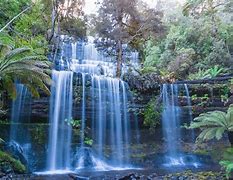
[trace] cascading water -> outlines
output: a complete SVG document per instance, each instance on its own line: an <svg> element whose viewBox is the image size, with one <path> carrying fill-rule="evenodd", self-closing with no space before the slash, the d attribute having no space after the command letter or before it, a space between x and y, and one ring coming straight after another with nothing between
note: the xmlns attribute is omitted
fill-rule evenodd
<svg viewBox="0 0 233 180"><path fill-rule="evenodd" d="M180 109L177 103L178 103L178 85L169 84L171 85L164 84L162 89L163 107L164 108L162 116L162 120L163 130L164 136L167 142L168 155L170 159L171 163L171 164L182 163L182 161L180 162L176 162L177 160L177 151L178 149L177 144L180 137L180 133L179 129L180 123L179 124L180 118Z"/></svg>
<svg viewBox="0 0 233 180"><path fill-rule="evenodd" d="M184 84L185 92L187 100L188 111L189 119L189 124L191 123L193 119L192 104L190 95L189 91L188 86L187 84ZM195 134L194 129L191 129L191 138L192 142L195 142ZM195 147L196 146L192 147L195 148Z"/></svg>
<svg viewBox="0 0 233 180"><path fill-rule="evenodd" d="M28 129L29 128L25 128L26 124L30 122L31 108L31 95L26 87L22 84L17 83L15 84L16 88L16 91L17 95L16 99L12 102L11 120L10 133L10 137L8 145L9 151L12 151L13 154L17 154L17 157L21 159L21 161L28 165L28 169L30 165L29 160L32 154L31 155L31 150L30 135Z"/></svg>
<svg viewBox="0 0 233 180"><path fill-rule="evenodd" d="M191 156L189 158L189 162L187 162L187 160L182 153L178 152L180 151L179 149L181 137L181 116L182 112L180 107L179 106L179 95L181 90L184 90L185 93L187 98L187 103L189 110L188 116L188 120L189 122L192 118L191 100L190 98L188 89L187 85L180 85L180 86L176 84L163 84L162 88L163 110L162 119L163 133L166 140L166 143L167 155L165 159L165 166L182 166L189 165L197 167L198 165L196 162L196 158ZM194 137L193 133L191 137Z"/></svg>
<svg viewBox="0 0 233 180"><path fill-rule="evenodd" d="M188 110L190 119L190 123L191 122L193 118L192 111L192 106L191 99L189 91L188 86L187 84L184 84L185 92L187 99Z"/></svg>
<svg viewBox="0 0 233 180"><path fill-rule="evenodd" d="M31 110L30 104L30 100L31 98L29 93L26 87L22 84L20 84L16 83L16 89L17 95L16 99L12 102L11 123L10 138L11 141L15 141L17 142L22 141L18 138L22 136L17 135L22 131L19 128L19 124L22 123L29 123L30 119L30 112L31 114L30 108ZM24 138L28 136L23 136Z"/></svg>
<svg viewBox="0 0 233 180"><path fill-rule="evenodd" d="M51 102L50 107L50 123L49 136L48 153L47 168L49 171L68 170L71 168L71 128L68 124L72 117L72 111L73 89L73 72L69 71L55 71L55 69L52 73L52 78L54 83L52 87L52 93L50 101Z"/></svg>
<svg viewBox="0 0 233 180"><path fill-rule="evenodd" d="M128 98L127 89L124 82L118 79L109 77L114 75L114 69L109 68L114 66L109 57L106 57L97 51L93 43L84 44L84 59L80 62L72 58L72 70L82 75L82 102L81 109L82 107L81 140L81 146L78 151L78 158L77 169L82 169L91 165L96 170L103 170L114 169L114 167L123 167L129 163L129 149L123 147L130 142L130 124L127 109ZM85 77L88 76L91 78L91 93L90 91L91 105L92 139L95 141L92 149L85 147L84 136L86 116L85 116L87 95L85 92ZM109 145L109 151L112 153L108 159L109 163L104 163L106 159L105 157L106 145ZM86 162L90 162L88 166ZM94 149L96 153L93 152ZM110 163L112 166L108 165Z"/></svg>
<svg viewBox="0 0 233 180"><path fill-rule="evenodd" d="M107 170L127 168L130 162L128 145L131 141L130 128L131 130L128 112L128 91L127 87L123 81L119 79L113 78L115 69L111 58L106 56L102 53L98 52L92 39L87 43L83 43L77 42L73 43L62 41L62 57L58 60L57 65L62 70L67 69L71 71L53 71L53 78L54 84L52 87L52 93L50 103L50 124L48 149L47 168L48 171L63 172L60 170L70 170L75 169L79 170L89 168L96 170ZM78 147L72 149L71 144L71 127L64 121L72 119L73 88L73 74L79 75L77 77L81 77L79 81L82 86L80 89L81 98L80 105L81 112L76 118L81 120L80 135L80 142ZM91 123L92 137L86 135L86 126ZM86 144L86 138L91 138L93 142L92 148ZM134 59L133 63L137 63L135 59L137 55L135 52L131 55ZM90 82L90 88L87 87L88 82ZM92 115L88 117L88 110ZM106 156L106 151L108 151L109 156Z"/></svg>

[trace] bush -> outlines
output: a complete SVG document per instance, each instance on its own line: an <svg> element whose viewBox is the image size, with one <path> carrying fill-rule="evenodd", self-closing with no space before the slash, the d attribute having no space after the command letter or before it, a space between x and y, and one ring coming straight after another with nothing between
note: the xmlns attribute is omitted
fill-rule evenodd
<svg viewBox="0 0 233 180"><path fill-rule="evenodd" d="M143 124L148 127L150 127L150 130L155 129L153 128L157 128L155 127L160 124L161 112L161 107L156 107L156 101L154 97L153 99L151 99L149 103L147 105L145 109L143 114L144 116L144 120Z"/></svg>
<svg viewBox="0 0 233 180"><path fill-rule="evenodd" d="M220 165L225 169L227 178L230 179L228 178L233 177L232 174L233 176L233 148L228 148L224 154L223 157L224 158L221 162L220 160Z"/></svg>

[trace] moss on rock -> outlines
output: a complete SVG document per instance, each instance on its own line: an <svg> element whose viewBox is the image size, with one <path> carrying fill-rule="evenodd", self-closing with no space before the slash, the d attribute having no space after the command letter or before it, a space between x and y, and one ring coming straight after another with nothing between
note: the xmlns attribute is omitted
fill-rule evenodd
<svg viewBox="0 0 233 180"><path fill-rule="evenodd" d="M12 172L21 174L26 172L26 168L20 161L15 159L8 154L2 151L0 151L0 169L2 173L12 173Z"/></svg>

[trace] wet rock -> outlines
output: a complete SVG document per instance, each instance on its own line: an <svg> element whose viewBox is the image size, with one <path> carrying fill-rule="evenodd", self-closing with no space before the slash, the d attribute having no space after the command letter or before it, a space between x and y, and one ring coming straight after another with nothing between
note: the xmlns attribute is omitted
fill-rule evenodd
<svg viewBox="0 0 233 180"><path fill-rule="evenodd" d="M132 173L130 174L125 176L121 178L118 179L120 180L140 180L142 177L141 176L137 174Z"/></svg>
<svg viewBox="0 0 233 180"><path fill-rule="evenodd" d="M13 172L13 170L10 164L11 163L3 162L5 163L1 163L1 172L5 173L3 174L8 174Z"/></svg>
<svg viewBox="0 0 233 180"><path fill-rule="evenodd" d="M143 75L138 75L127 73L129 74L124 75L124 77L123 79L128 83L130 88L133 89L135 89L139 91L145 91L156 90L160 89L160 82L162 81L160 77L160 76L155 73Z"/></svg>
<svg viewBox="0 0 233 180"><path fill-rule="evenodd" d="M12 155L14 158L20 160L20 162L21 162L25 165L27 165L27 161L24 155L23 149L22 148L19 144L14 141L9 141L11 142L6 143L3 148L4 150L5 151Z"/></svg>
<svg viewBox="0 0 233 180"><path fill-rule="evenodd" d="M226 102L226 106L230 106L228 105L233 104L233 95L231 95L228 99L227 104Z"/></svg>
<svg viewBox="0 0 233 180"><path fill-rule="evenodd" d="M89 180L89 178L87 177L76 175L73 174L69 174L69 177L74 180Z"/></svg>
<svg viewBox="0 0 233 180"><path fill-rule="evenodd" d="M149 180L153 180L159 176L155 173L154 173L150 175L146 178Z"/></svg>

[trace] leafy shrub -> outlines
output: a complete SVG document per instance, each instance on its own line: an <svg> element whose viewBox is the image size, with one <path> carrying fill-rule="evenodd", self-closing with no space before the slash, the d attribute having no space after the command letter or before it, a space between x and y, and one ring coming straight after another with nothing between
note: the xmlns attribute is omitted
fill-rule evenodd
<svg viewBox="0 0 233 180"><path fill-rule="evenodd" d="M84 143L89 146L92 146L93 142L94 141L90 138L85 138Z"/></svg>
<svg viewBox="0 0 233 180"><path fill-rule="evenodd" d="M208 70L207 71L210 78L214 78L218 76L222 73L226 71L226 69L222 68L217 65L216 65L212 68L211 68Z"/></svg>
<svg viewBox="0 0 233 180"><path fill-rule="evenodd" d="M155 67L144 67L141 71L142 74L147 74L155 72L157 72L157 68Z"/></svg>
<svg viewBox="0 0 233 180"><path fill-rule="evenodd" d="M198 72L194 73L189 75L189 79L191 80L206 79L210 78L214 78L220 75L224 72L226 72L226 69L218 66L219 65L215 65L215 66L206 70L199 69Z"/></svg>
<svg viewBox="0 0 233 180"><path fill-rule="evenodd" d="M227 178L230 179L228 178L232 177L233 173L232 175L233 171L233 148L228 148L224 154L223 157L223 159L224 160L220 161L220 165L225 169Z"/></svg>
<svg viewBox="0 0 233 180"><path fill-rule="evenodd" d="M160 62L161 49L157 46L153 44L152 40L148 40L146 46L145 50L144 51L145 55L145 59L144 66L147 67L158 67L158 66Z"/></svg>
<svg viewBox="0 0 233 180"><path fill-rule="evenodd" d="M202 141L209 140L216 138L218 140L220 140L225 132L233 132L233 105L230 105L229 109L228 109L227 113L220 111L214 111L200 114L197 118L196 117L192 123L191 121L190 129L194 129L198 128L201 129L201 132L197 138L198 141Z"/></svg>
<svg viewBox="0 0 233 180"><path fill-rule="evenodd" d="M151 130L155 128L156 126L160 124L161 112L161 107L156 107L156 101L154 97L153 99L151 99L149 103L147 105L145 109L143 114L144 116L144 125L150 127Z"/></svg>
<svg viewBox="0 0 233 180"><path fill-rule="evenodd" d="M72 119L65 119L65 121L68 125L73 127L74 128L80 128L81 124L81 120L75 120L71 118Z"/></svg>
<svg viewBox="0 0 233 180"><path fill-rule="evenodd" d="M209 77L208 72L204 70L200 69L195 73L193 73L189 74L188 79L191 80L205 79Z"/></svg>

